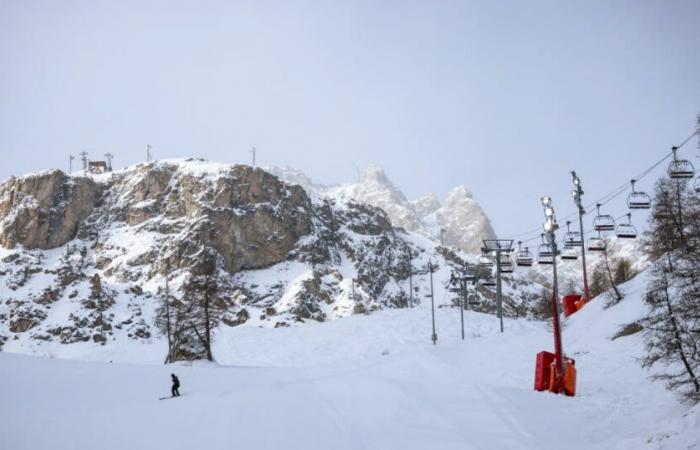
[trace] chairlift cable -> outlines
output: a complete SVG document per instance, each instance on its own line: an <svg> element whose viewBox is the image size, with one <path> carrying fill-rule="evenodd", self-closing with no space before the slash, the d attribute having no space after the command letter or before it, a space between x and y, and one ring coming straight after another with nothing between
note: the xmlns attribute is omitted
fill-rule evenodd
<svg viewBox="0 0 700 450"><path fill-rule="evenodd" d="M624 184L612 190L598 199L584 206L586 210L590 209L598 204L604 205L615 199L630 187L630 182L625 182ZM667 153L659 160L633 178L635 181L639 181L650 173L674 154L673 150ZM510 236L512 238L533 236L529 238L520 240L523 244L538 239L541 231L541 226L527 231ZM679 145L672 147L678 150L687 144L692 138L700 133L700 130L695 130L685 139ZM575 217L579 211L575 211L560 218L564 220ZM625 214L620 217L625 217ZM586 230L586 233L591 232Z"/></svg>

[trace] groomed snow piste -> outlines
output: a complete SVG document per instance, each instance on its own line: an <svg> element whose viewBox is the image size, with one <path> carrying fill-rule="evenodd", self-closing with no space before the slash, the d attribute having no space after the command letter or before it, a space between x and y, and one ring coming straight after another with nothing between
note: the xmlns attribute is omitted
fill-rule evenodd
<svg viewBox="0 0 700 450"><path fill-rule="evenodd" d="M430 303L411 310L389 310L294 328L235 327L218 336L214 354L239 362L234 366L207 364L166 366L48 359L0 352L0 434L3 448L14 449L299 449L586 449L695 448L700 442L700 409L682 405L662 384L649 381L650 373L640 368L637 360L643 349L641 333L610 340L622 326L640 317L645 310L640 298L646 281L643 274L625 285L626 299L607 310L599 297L565 322L564 343L566 353L576 359L579 377L577 397L570 398L532 391L535 353L552 348L551 334L546 324L524 320L506 320L505 334L498 333L496 316L466 313L466 341L459 340L459 315L456 309L442 308L437 311L438 346L430 345ZM182 398L158 400L169 393L169 373L176 372L182 381Z"/></svg>

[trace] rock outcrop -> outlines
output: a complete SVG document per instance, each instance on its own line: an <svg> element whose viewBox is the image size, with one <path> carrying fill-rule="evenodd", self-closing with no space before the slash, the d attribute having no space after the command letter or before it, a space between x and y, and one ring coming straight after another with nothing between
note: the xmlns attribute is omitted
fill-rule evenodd
<svg viewBox="0 0 700 450"><path fill-rule="evenodd" d="M219 168L213 173L200 173L183 170L176 164L161 163L139 166L137 173L120 174L108 189L110 197L104 200L108 212L131 225L175 236L163 250L167 250L170 269L186 267L193 262L193 257L205 244L214 248L223 262L223 268L232 274L240 270L263 267L282 261L295 246L298 239L311 232L311 202L302 187L287 184L265 171L247 166L228 166Z"/></svg>
<svg viewBox="0 0 700 450"><path fill-rule="evenodd" d="M100 188L91 179L69 177L59 170L54 170L19 178L11 178L0 186L0 245L10 248L20 245L30 249L51 249L62 245L75 238L80 225L90 214L100 198Z"/></svg>

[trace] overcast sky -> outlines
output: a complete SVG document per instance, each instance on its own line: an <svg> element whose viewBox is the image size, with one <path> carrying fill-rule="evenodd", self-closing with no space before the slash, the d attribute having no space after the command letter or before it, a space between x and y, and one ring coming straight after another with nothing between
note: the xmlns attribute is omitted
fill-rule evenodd
<svg viewBox="0 0 700 450"><path fill-rule="evenodd" d="M483 206L501 237L521 232L541 224L540 195L550 193L560 214L572 211L569 170L576 169L583 179L589 201L607 192L650 165L692 132L700 108L700 1L420 1L233 2L62 1L0 0L0 178L46 168L68 168L68 154L86 150L95 160L111 151L116 168L145 159L145 144L150 143L157 158L196 156L219 161L249 163L249 149L256 145L260 165L291 165L326 184L356 180L358 168L378 164L410 199L432 190L441 198L456 185L465 184ZM684 156L697 161L695 140L684 148ZM611 214L623 214L622 205L612 205Z"/></svg>

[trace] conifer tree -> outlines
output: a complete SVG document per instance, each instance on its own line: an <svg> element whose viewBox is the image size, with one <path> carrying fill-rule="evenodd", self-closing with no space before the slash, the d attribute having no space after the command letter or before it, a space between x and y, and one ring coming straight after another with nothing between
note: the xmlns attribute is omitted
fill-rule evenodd
<svg viewBox="0 0 700 450"><path fill-rule="evenodd" d="M649 314L641 323L646 329L646 355L642 362L646 367L659 366L663 369L656 377L665 380L669 388L682 392L688 398L700 401L700 279L700 202L688 181L664 178L657 182L653 212L645 238L645 252L653 262L644 300L649 307Z"/></svg>

